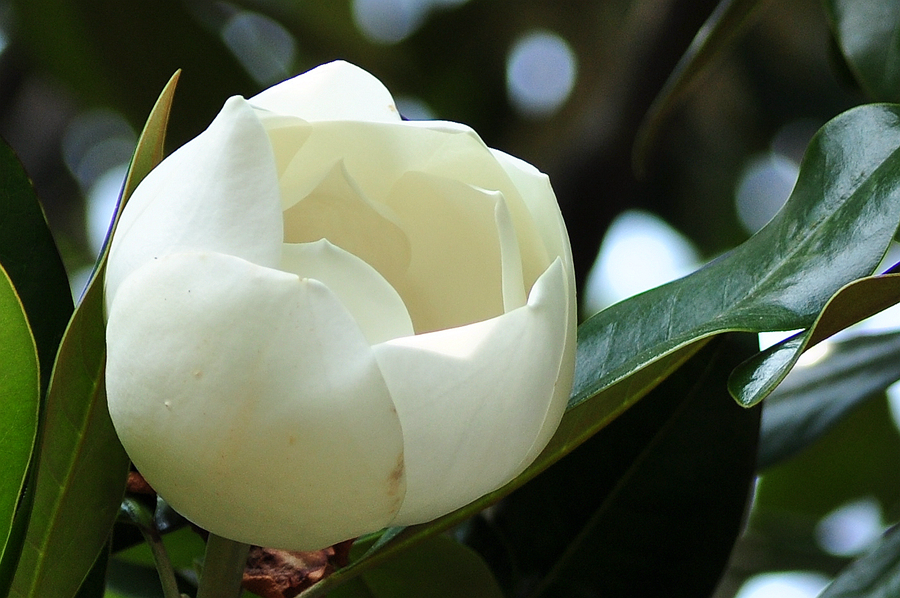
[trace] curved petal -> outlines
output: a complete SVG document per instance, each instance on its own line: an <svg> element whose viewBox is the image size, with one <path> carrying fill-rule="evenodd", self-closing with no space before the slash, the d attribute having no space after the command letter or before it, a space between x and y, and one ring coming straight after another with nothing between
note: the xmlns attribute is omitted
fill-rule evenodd
<svg viewBox="0 0 900 598"><path fill-rule="evenodd" d="M460 182L478 188L503 193L517 234L522 260L525 285L528 290L540 274L545 271L555 256L547 252L532 215L506 171L475 132L467 127L453 123L421 121L406 121L398 123L322 122L314 123L309 138L299 149L284 173L282 183L284 189L304 189L309 183L311 173L326 173L337 161L342 161L350 178L358 182L364 195L375 204L386 201L393 188L405 173L419 172ZM298 193L296 202L300 200L302 193Z"/></svg>
<svg viewBox="0 0 900 598"><path fill-rule="evenodd" d="M353 316L367 340L372 345L396 338L414 334L412 322L400 296L376 270L357 257L332 244L324 238L316 242L300 244L285 244L281 269L305 278L315 279L326 285L337 297Z"/></svg>
<svg viewBox="0 0 900 598"><path fill-rule="evenodd" d="M303 183L309 188L300 190L301 200L284 212L284 240L290 243L308 243L324 238L368 263L391 283L405 273L410 261L410 245L406 234L396 221L396 217L385 206L369 201L357 184L348 174L341 161L332 165L321 180L311 177ZM297 193L299 189L293 188L291 193Z"/></svg>
<svg viewBox="0 0 900 598"><path fill-rule="evenodd" d="M572 381L562 363L567 357L568 307L567 282L563 264L558 258L535 283L526 306L494 319L459 328L395 340L374 346L375 354L398 411L403 428L407 473L407 494L393 525L407 525L426 521L461 506L505 484L529 464L524 459L544 446L561 417Z"/></svg>
<svg viewBox="0 0 900 598"><path fill-rule="evenodd" d="M280 195L274 159L269 140L253 109L241 97L230 98L208 129L160 163L140 184L125 207L113 238L106 274L106 298L108 307L125 277L148 262L165 255L193 250L212 251L234 255L263 266L277 267L280 261L283 229Z"/></svg>
<svg viewBox="0 0 900 598"><path fill-rule="evenodd" d="M498 192L488 192L456 181L417 172L408 172L400 178L385 203L395 213L409 239L411 260L407 271L396 279L387 278L403 299L418 334L485 320L504 313L501 249L496 218L496 204L503 199Z"/></svg>
<svg viewBox="0 0 900 598"><path fill-rule="evenodd" d="M127 452L148 481L177 510L202 527L232 540L287 549L316 549L384 526L391 520L404 496L403 432L370 347L349 314L324 284L220 254L173 254L145 266L124 281L112 303L107 331L108 357L106 376L110 415Z"/></svg>
<svg viewBox="0 0 900 598"><path fill-rule="evenodd" d="M251 98L250 102L255 106L275 112L299 117L310 122L327 120L397 122L402 121L391 94L378 79L363 69L343 61L335 61L315 68L272 87Z"/></svg>

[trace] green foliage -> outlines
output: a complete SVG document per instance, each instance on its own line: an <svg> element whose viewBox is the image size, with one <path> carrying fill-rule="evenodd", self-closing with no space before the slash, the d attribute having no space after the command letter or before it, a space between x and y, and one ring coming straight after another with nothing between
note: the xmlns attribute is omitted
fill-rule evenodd
<svg viewBox="0 0 900 598"><path fill-rule="evenodd" d="M11 535L20 500L21 491L25 483L38 426L39 402L40 396L38 358L34 341L23 307L6 272L0 266L0 353L3 357L0 367L0 410L3 414L4 431L0 436L0 530L0 559L3 563L2 571L8 576L8 569L14 567L22 540Z"/></svg>
<svg viewBox="0 0 900 598"><path fill-rule="evenodd" d="M862 336L828 346L825 357L811 365L796 369L768 396L761 432L759 461L759 468L764 469L791 457L811 445L864 401L881 397L880 393L900 378L900 332L869 336Z"/></svg>
<svg viewBox="0 0 900 598"><path fill-rule="evenodd" d="M107 541L122 498L129 461L116 436L106 408L103 371L105 352L102 277L105 252L78 308L73 316L62 342L48 393L33 509L25 543L10 595L25 597L71 596L81 585ZM154 108L137 147L123 193L124 200L162 154L166 124L177 77L173 77Z"/></svg>

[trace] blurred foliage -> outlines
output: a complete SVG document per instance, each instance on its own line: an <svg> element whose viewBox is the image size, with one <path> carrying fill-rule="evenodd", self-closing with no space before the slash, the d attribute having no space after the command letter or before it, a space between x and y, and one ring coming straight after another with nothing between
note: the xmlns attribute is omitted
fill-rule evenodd
<svg viewBox="0 0 900 598"><path fill-rule="evenodd" d="M173 149L201 130L230 94L252 95L269 84L226 44L223 32L238 14L265 17L288 33L297 51L284 69L284 78L335 58L348 59L378 76L395 94L421 99L437 117L471 124L491 145L527 159L551 176L569 227L579 280L582 284L610 221L623 210L638 207L654 211L687 235L709 259L747 239L734 208L734 188L748 159L770 149L777 132L800 121L818 126L846 109L872 99L896 99L893 53L849 45L845 27L855 12L891 3L802 0L791 2L732 2L746 11L686 87L658 118L643 154L645 176L639 179L631 170L632 147L650 108L700 29L720 3L714 0L470 0L456 7L435 9L416 31L396 44L369 41L355 25L351 3L289 0L162 0L141 3L104 0L0 0L0 29L7 44L0 53L0 133L18 153L34 183L70 275L94 263L85 228L87 190L64 160L63 141L77 117L98 108L115 110L138 131L163 85L177 68L184 69L170 123L168 147ZM676 376L549 473L457 532L476 546L508 591L529 592L535 575L554 569L553 595L565 595L558 581L584 579L592 556L603 555L608 568L628 533L619 529L615 546L605 546L591 532L573 542L573 530L610 530L617 492L652 494L629 470L641 437L705 457L721 454L731 478L715 478L715 469L681 471L686 489L716 500L728 514L710 511L704 523L722 533L709 546L729 545L737 530L755 440L746 435L756 410L710 422L692 401L713 400L721 410L736 409L727 397L666 393L686 380ZM762 472L749 524L715 596L731 597L744 578L759 571L797 568L835 575L849 560L825 553L815 542L815 525L831 510L860 497L875 496L888 523L900 519L900 441L879 386L873 394L855 398L846 418L829 424L809 447ZM578 60L578 75L571 97L558 111L543 119L518 114L506 95L505 70L509 50L520 36L535 29L554 31L568 41ZM709 533L698 528L670 530L681 537L659 539L659 546L691 553L667 562L673 567L687 567ZM149 571L139 549L113 557L109 569L110 580L137 580ZM732 343L708 347L684 369L688 382L706 358L732 360L747 353ZM184 529L166 541L185 570L198 549L197 538ZM586 467L596 469L591 492L561 498ZM668 431L680 417L693 421L681 431L710 441L697 448ZM99 561L82 589L84 596L99 595L105 565ZM809 138L792 136L779 149L797 162ZM711 591L723 563L716 562L691 589ZM875 36L891 36L896 29L896 19L869 19ZM651 470L673 466L651 451L646 455ZM634 576L645 575L637 555Z"/></svg>

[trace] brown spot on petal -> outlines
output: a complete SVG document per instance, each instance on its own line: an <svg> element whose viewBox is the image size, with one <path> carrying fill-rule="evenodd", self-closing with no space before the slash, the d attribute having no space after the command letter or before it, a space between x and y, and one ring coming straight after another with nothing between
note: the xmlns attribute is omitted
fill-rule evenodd
<svg viewBox="0 0 900 598"><path fill-rule="evenodd" d="M243 588L264 598L293 598L314 584L348 563L350 547L354 543L352 539L318 551L288 551L257 547L252 547L248 559L242 582Z"/></svg>

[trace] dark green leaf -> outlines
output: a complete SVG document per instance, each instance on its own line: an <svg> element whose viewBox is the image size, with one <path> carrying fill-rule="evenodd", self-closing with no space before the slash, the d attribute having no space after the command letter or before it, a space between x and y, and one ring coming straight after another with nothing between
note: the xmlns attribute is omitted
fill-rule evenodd
<svg viewBox="0 0 900 598"><path fill-rule="evenodd" d="M761 401L772 392L791 370L803 352L808 348L844 329L895 304L900 302L900 275L888 274L881 276L868 277L850 283L841 289L833 296L810 328L779 343L758 354L736 368L729 380L729 389L733 397L743 406L751 406Z"/></svg>
<svg viewBox="0 0 900 598"><path fill-rule="evenodd" d="M900 34L900 3L881 0L825 0L824 4L834 35L843 54L861 86L874 101L900 101Z"/></svg>
<svg viewBox="0 0 900 598"><path fill-rule="evenodd" d="M754 476L759 409L745 410L728 400L724 382L730 368L755 348L755 337L747 336L716 339L621 417L527 485L506 498L491 513L489 526L502 540L499 545L508 549L513 576L508 595L563 597L589 596L708 596L715 587L739 531ZM533 579L543 579L539 585L524 592Z"/></svg>
<svg viewBox="0 0 900 598"><path fill-rule="evenodd" d="M3 414L3 432L0 436L0 559L15 561L20 547L15 541L11 547L8 542L28 469L37 431L40 396L38 358L35 345L23 307L5 270L0 266L0 376L0 410Z"/></svg>
<svg viewBox="0 0 900 598"><path fill-rule="evenodd" d="M882 391L900 378L900 332L879 335L863 336L830 345L827 354L821 361L793 370L768 398L763 413L759 459L759 468L768 467L790 457L810 445L846 416L864 400Z"/></svg>
<svg viewBox="0 0 900 598"><path fill-rule="evenodd" d="M396 558L366 572L352 584L348 584L328 593L329 598L405 598L409 597L458 598L503 598L502 594L490 571L478 555L470 549L448 538L438 536L420 544L415 551L408 551Z"/></svg>
<svg viewBox="0 0 900 598"><path fill-rule="evenodd" d="M25 309L37 347L41 372L42 392L46 391L58 346L73 309L72 296L65 270L31 183L13 151L0 140L0 264L7 272Z"/></svg>
<svg viewBox="0 0 900 598"><path fill-rule="evenodd" d="M872 273L887 249L900 218L900 106L875 105L855 108L828 122L810 142L793 194L779 213L751 239L693 274L620 303L594 316L582 326L573 402L577 404L663 355L698 339L728 331L792 330L810 326L833 294L845 284Z"/></svg>
<svg viewBox="0 0 900 598"><path fill-rule="evenodd" d="M660 126L682 99L702 81L711 64L731 47L757 10L764 4L764 0L722 0L696 36L648 110L638 131L633 151L633 160L636 170L642 171L648 152L660 130Z"/></svg>
<svg viewBox="0 0 900 598"><path fill-rule="evenodd" d="M48 394L34 506L25 545L10 595L24 597L71 596L78 590L107 540L122 498L128 466L128 459L117 438L107 411L104 382L105 344L102 273L107 249L64 336ZM177 74L163 92L153 110L136 149L123 194L123 203L160 154Z"/></svg>
<svg viewBox="0 0 900 598"><path fill-rule="evenodd" d="M895 526L884 535L879 544L868 553L853 563L838 576L818 598L891 598L900 595L900 526Z"/></svg>

